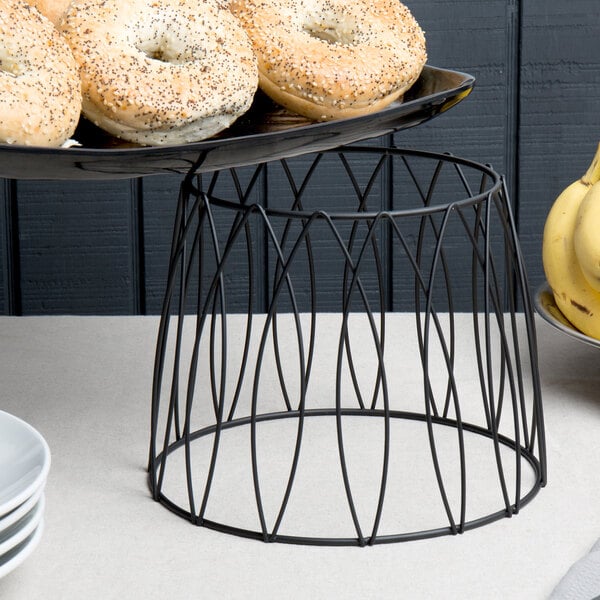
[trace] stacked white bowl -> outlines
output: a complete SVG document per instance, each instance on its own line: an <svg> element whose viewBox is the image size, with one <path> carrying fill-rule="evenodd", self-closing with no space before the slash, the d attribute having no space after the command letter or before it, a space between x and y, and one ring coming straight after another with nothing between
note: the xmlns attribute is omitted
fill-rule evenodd
<svg viewBox="0 0 600 600"><path fill-rule="evenodd" d="M44 490L50 466L50 453L48 445L40 433L26 422L8 413L0 411L0 577L4 576L21 564L36 548L43 532L45 499Z"/></svg>

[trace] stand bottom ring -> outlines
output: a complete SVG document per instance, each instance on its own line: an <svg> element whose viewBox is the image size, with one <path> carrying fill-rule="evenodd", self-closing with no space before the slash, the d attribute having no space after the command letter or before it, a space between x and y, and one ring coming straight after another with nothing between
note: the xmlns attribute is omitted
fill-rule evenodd
<svg viewBox="0 0 600 600"><path fill-rule="evenodd" d="M183 435L157 455L150 470L149 485L155 499L175 514L199 526L237 536L271 542L294 544L333 546L361 546L417 540L461 533L513 515L532 500L543 485L542 467L531 451L502 434L495 434L479 426L442 417L410 412L343 408L328 408L265 413L212 425ZM289 504L284 489L291 493L298 482L287 479L279 487L279 498L284 497L283 504L277 504L274 513L279 515L275 527L267 528L264 505L269 504L259 469L261 462L257 440L281 441L281 424L295 419L296 432L307 438L307 423L315 421L335 420L332 438L338 450L335 463L338 471L345 475L345 494L338 495L345 505L345 512L354 516L354 530L351 535L311 535L282 533L281 522ZM432 504L440 504L438 497L447 498L445 509L447 525L400 533L384 533L379 518L399 509L396 494L402 499L423 498L422 492L406 493L405 479L393 482L396 473L394 460L399 446L410 451L423 450L423 444L412 445L411 435L428 436L427 456L434 486L428 501ZM225 467L226 479L214 475L222 467L221 450L230 430L240 430L248 428L251 453L246 444L240 452L248 463L245 476L237 477L231 464ZM360 519L356 489L349 484L358 478L348 470L348 462L364 463L362 469L378 485L371 485L370 490L379 508L374 527L370 519ZM247 508L253 503L258 527L228 523L223 519L209 519L211 506L226 504ZM352 420L358 418L364 427L366 417L374 418L371 422L379 428L377 435L378 456L375 460L362 443L349 443L353 436ZM294 448L300 456L305 446L310 445L313 461L331 460L335 452L315 449L313 444L289 435L290 457L287 463L287 477L295 477L300 460L292 468ZM163 490L169 486L169 462L179 452L188 469L173 468L180 475L187 472L187 482L178 482L178 494ZM482 516L470 516L469 501L477 500L495 487L497 491L491 504L483 500ZM199 462L193 455L195 442L209 442L204 468L192 469ZM253 489L249 499L234 501L238 483L245 477ZM454 465L440 464L439 455L447 457L449 446L455 450L452 454L459 457ZM225 479L230 480L222 499L212 500ZM410 429L398 436L392 431L399 422ZM496 485L490 481L490 459L495 463ZM369 522L372 533L364 535L362 522ZM316 439L326 442L327 435L316 430ZM259 431L266 423L271 430L266 436ZM313 464L310 472L312 481L319 466ZM281 456L272 448L268 448L267 456ZM323 492L318 483L312 485L312 491ZM402 464L411 463L415 457L402 458ZM486 481L480 481L479 472L486 472ZM306 513L306 505L302 502L302 510L296 509L297 513ZM197 493L198 481L202 481L201 492ZM481 447L469 452L473 443ZM524 467L531 469L526 475ZM378 463L378 470L371 467Z"/></svg>

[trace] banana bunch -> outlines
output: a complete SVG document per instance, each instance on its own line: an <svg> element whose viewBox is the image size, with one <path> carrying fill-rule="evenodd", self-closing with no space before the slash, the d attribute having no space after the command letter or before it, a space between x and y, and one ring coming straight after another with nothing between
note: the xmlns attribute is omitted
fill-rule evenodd
<svg viewBox="0 0 600 600"><path fill-rule="evenodd" d="M572 183L557 197L548 214L543 233L542 256L544 269L547 281L552 290L556 305L567 319L581 332L593 338L600 339L600 143L593 160L586 172L580 179Z"/></svg>

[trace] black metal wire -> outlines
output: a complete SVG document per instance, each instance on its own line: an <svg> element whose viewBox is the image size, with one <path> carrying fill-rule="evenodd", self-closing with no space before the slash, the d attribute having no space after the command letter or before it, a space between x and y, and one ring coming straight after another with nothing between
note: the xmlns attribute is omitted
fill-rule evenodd
<svg viewBox="0 0 600 600"><path fill-rule="evenodd" d="M158 334L152 396L149 483L155 500L196 525L267 542L362 546L457 534L517 513L546 483L546 452L533 311L505 181L488 166L445 154L389 148L355 146L317 155L302 180L297 181L287 161L280 162L293 199L288 207L264 206L249 199L266 166L258 165L245 189L236 171L214 173L206 192L200 180L188 175L182 183L175 221L165 297ZM353 529L346 535L289 535L281 531L294 493L305 440L305 423L307 418L334 418L345 505L335 507L341 518L350 514ZM390 433L396 420L423 422L438 498L423 498L424 503L439 502L448 522L391 534L380 532L383 513L403 514L403 507L387 502L392 453L400 452ZM246 427L250 430L249 459L259 529L217 522L209 514L215 479L221 464L221 442L224 431ZM336 348L329 349L336 366L329 376L336 390L326 407L308 407L309 386L316 353L318 301L322 292L318 275L319 257L313 242L320 236L328 240L328 253L339 260L339 313L341 320ZM422 394L420 411L396 408L398 390L390 389L390 378L402 366L391 364L389 347L404 341L393 337L388 326L389 287L399 278L412 282L415 333L422 378ZM348 417L378 418L382 422L380 463L372 466L378 478L372 521L361 516L349 465L345 424ZM480 398L466 397L458 371L455 260L447 246L450 237L459 238L471 261L460 270L470 274L475 379L479 384ZM293 450L280 498L272 498L260 482L264 466L258 452L259 423L295 418L296 434L288 440ZM465 439L473 434L489 441L494 457L489 484L498 486L497 508L488 514L468 517L470 460ZM322 201L308 197L308 185L330 161L339 160L354 210L328 211ZM246 270L248 280L245 328L234 340L228 326L230 280ZM358 375L365 349L351 345L352 313L364 315L372 346L373 378L369 392ZM261 331L255 329L261 274L255 272L254 250L260 239L275 257L266 276L270 283ZM457 481L451 480L442 465L438 435L440 425L455 429ZM262 389L269 350L273 354L282 410L263 409ZM365 185L361 186L347 157L359 152L377 159ZM295 347L297 397L293 399L284 346L289 339ZM197 468L191 446L203 437L212 440L204 468ZM174 501L164 485L167 472L181 482L181 491L188 501ZM191 313L196 320L191 351L183 350L184 326ZM465 421L463 407L478 400L483 422ZM235 197L230 200L216 196L220 178L229 176ZM278 324L283 312L288 312L293 322L292 338L283 338ZM382 188L394 193L386 203L371 197L375 184L383 178ZM524 306L525 341L518 340L517 306ZM523 490L523 463L529 465L535 481ZM513 451L514 465L510 482L503 452ZM448 494L456 482L459 488L457 511ZM238 367L233 367L230 349L236 347L242 352ZM182 449L184 458L183 468L167 459ZM345 386L350 385L353 406L346 406ZM199 351L203 342L209 346L206 364ZM309 276L299 278L293 270L303 265ZM302 304L300 291L308 288L309 304ZM234 258L234 249L241 249L245 259ZM248 407L241 399L249 385ZM265 506L276 507L270 520ZM301 318L307 311L308 334ZM374 270L374 288L366 276ZM178 324L171 333L171 320L176 316ZM404 177L396 198L396 184ZM395 267L389 278L388 262Z"/></svg>

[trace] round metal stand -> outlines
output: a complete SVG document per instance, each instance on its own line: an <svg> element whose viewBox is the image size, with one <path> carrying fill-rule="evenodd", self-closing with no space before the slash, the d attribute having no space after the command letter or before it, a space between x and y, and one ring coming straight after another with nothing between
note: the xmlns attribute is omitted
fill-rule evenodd
<svg viewBox="0 0 600 600"><path fill-rule="evenodd" d="M516 514L546 483L546 460L533 311L510 204L502 178L489 167L448 155L389 148L348 147L305 157L302 172L285 160L259 164L249 180L242 182L235 168L201 176L190 173L181 185L173 237L168 280L158 338L153 387L149 479L154 499L196 525L270 542L361 546L455 534ZM263 204L253 200L253 192L267 175L288 183L289 193ZM343 192L347 198L342 208L333 205Z"/></svg>

